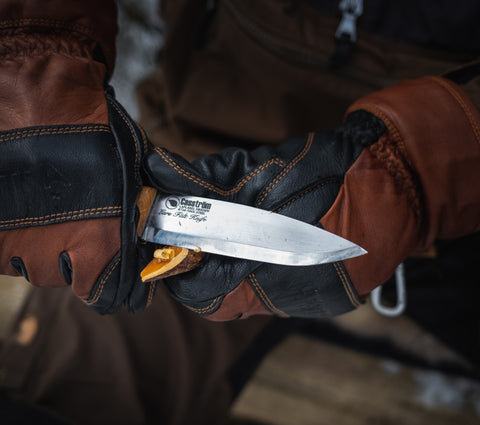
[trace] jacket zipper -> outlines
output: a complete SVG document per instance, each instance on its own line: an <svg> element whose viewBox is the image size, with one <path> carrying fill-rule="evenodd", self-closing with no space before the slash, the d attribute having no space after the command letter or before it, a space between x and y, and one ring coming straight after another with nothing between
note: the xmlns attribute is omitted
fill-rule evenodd
<svg viewBox="0 0 480 425"><path fill-rule="evenodd" d="M233 18L248 35L268 51L283 60L295 64L320 69L324 71L330 70L329 67L330 58L325 54L290 41L280 40L274 35L262 28L255 22L239 10L233 0L223 0L222 3ZM398 80L381 77L359 70L346 66L331 73L344 77L366 84L375 88L382 88L391 85Z"/></svg>

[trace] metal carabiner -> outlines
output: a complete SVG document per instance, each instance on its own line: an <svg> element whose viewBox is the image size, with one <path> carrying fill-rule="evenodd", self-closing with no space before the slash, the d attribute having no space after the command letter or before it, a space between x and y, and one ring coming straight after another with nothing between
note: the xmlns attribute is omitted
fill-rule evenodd
<svg viewBox="0 0 480 425"><path fill-rule="evenodd" d="M382 290L382 286L375 288L371 293L370 298L373 308L379 313L385 316L392 317L396 317L401 315L405 311L406 307L406 281L405 277L404 264L402 263L395 269L395 274L396 294L397 302L394 307L388 307L382 304L381 299Z"/></svg>
<svg viewBox="0 0 480 425"><path fill-rule="evenodd" d="M342 12L342 16L341 21L336 31L335 38L340 39L346 35L351 43L355 43L357 39L356 26L356 21L358 17L362 15L363 11L363 0L342 0L339 5L339 8Z"/></svg>

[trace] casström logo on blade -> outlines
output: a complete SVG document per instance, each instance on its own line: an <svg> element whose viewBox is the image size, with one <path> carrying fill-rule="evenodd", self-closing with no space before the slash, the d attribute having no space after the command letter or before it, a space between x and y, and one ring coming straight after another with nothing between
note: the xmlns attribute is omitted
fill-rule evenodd
<svg viewBox="0 0 480 425"><path fill-rule="evenodd" d="M175 209L180 205L180 201L179 198L175 197L170 197L165 200L165 206L169 209Z"/></svg>

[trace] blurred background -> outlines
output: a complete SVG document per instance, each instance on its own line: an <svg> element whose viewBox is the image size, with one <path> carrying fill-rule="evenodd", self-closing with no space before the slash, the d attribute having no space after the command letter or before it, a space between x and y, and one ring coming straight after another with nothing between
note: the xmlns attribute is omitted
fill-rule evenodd
<svg viewBox="0 0 480 425"><path fill-rule="evenodd" d="M454 254L468 260L466 265L462 265L465 276L472 273L480 256L478 237L474 237L468 247L452 244L442 247L437 258L415 259L407 262L407 282L415 288L407 293L407 314L393 318L381 316L368 304L356 311L331 320L301 322L298 332L284 340L266 357L239 396L232 409L231 424L298 425L382 425L405 424L467 425L480 424L479 320L474 298L468 296L470 290L457 285L459 276L455 271L455 261L438 262ZM158 13L158 0L118 0L119 14L118 57L112 84L120 101L136 120L141 117L136 95L137 85L161 66L161 50L163 43L164 25ZM0 340L11 325L13 313L18 310L29 290L29 285L21 278L9 278L0 276ZM445 299L451 298L451 289L455 284L460 291L457 309L445 308ZM427 296L433 284L442 289L438 299ZM386 302L395 298L393 291L385 289ZM465 249L465 255L459 255L459 249Z"/></svg>

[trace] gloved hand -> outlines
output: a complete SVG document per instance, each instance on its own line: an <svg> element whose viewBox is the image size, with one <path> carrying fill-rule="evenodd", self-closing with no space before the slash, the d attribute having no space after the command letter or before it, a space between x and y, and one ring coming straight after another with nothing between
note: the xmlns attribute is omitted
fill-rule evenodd
<svg viewBox="0 0 480 425"><path fill-rule="evenodd" d="M341 262L300 268L274 265L209 255L202 266L190 272L165 279L172 296L194 311L212 320L230 320L255 314L269 313L281 316L322 317L337 315L359 306L372 289L386 281L411 250L426 248L437 238L454 238L478 230L480 222L480 192L471 185L480 180L480 113L460 87L446 79L432 77L408 81L365 97L354 104L349 110L344 124L332 131L317 133L291 140L277 147L263 147L250 152L240 149L230 149L189 162L159 147L147 155L144 168L149 184L166 193L209 197L263 208L318 225L365 248L369 254Z"/></svg>
<svg viewBox="0 0 480 425"><path fill-rule="evenodd" d="M142 185L139 170L142 157L147 148L146 138L104 84L114 63L115 9L113 1L97 2L47 1L26 3L20 7L12 7L13 0L4 2L0 7L0 53L2 57L0 64L0 274L24 275L35 286L71 286L73 292L99 313L113 312L124 303L130 311L141 311L152 298L155 284L139 284L139 272L146 261L142 262L142 252L147 249L146 260L151 254L149 247L137 247L135 202ZM90 10L96 10L95 17L91 16Z"/></svg>

